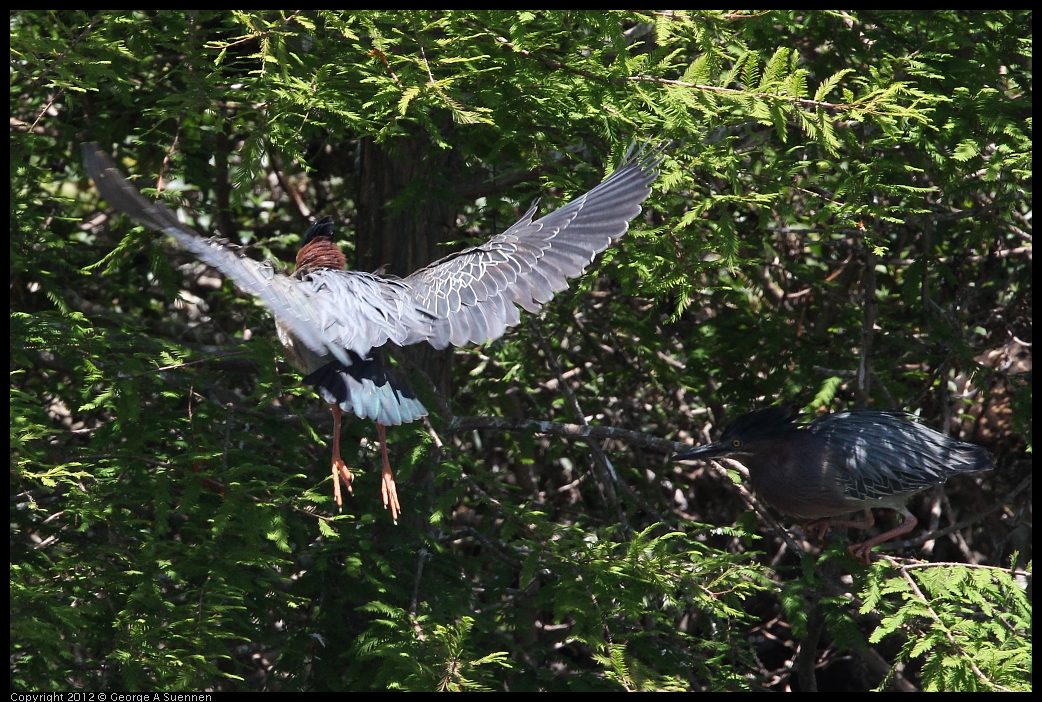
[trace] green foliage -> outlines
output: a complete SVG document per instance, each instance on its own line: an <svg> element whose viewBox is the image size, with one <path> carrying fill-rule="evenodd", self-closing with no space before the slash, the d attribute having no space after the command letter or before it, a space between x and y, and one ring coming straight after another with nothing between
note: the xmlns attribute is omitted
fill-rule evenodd
<svg viewBox="0 0 1042 702"><path fill-rule="evenodd" d="M495 666L509 669L511 665L506 652L494 652L477 658L467 645L469 631L474 623L474 618L466 616L448 625L433 623L429 615L410 616L405 611L374 602L363 609L375 615L369 630L360 636L357 643L358 661L372 660L379 668L371 682L374 687L408 691L491 691L489 685L494 683Z"/></svg>
<svg viewBox="0 0 1042 702"><path fill-rule="evenodd" d="M884 616L869 641L876 644L890 635L905 639L896 663L923 656L922 678L924 690L1025 691L1032 689L1029 681L1032 673L1030 635L1032 622L1030 602L1013 572L991 567L986 568L947 564L924 564L917 566L903 566L895 576L891 569L874 568L866 579L861 613L877 610Z"/></svg>
<svg viewBox="0 0 1042 702"><path fill-rule="evenodd" d="M931 689L1030 689L1030 592L1003 569L1016 551L1018 578L1031 558L1030 506L1031 334L1031 13L1027 11L276 11L15 11L11 16L10 436L11 440L11 690L731 690L799 688L793 652L817 636L819 688L862 690L891 683ZM442 398L413 374L431 421L387 430L404 513L396 527L379 505L379 454L369 426L348 422L342 444L357 478L341 512L330 498L329 412L283 361L270 315L163 238L141 230L99 201L79 162L79 143L96 139L150 197L158 195L191 226L244 244L247 255L291 261L308 220L329 212L342 226L346 253L360 257L366 144L407 172L387 211L422 218L444 205L445 252L503 230L539 195L543 212L589 189L618 164L628 145L670 141L653 194L628 234L553 302L493 343L455 350L454 394ZM918 411L935 426L988 447L1000 468L912 501L922 527L973 518L975 524L911 547L933 563L861 568L834 541L815 559L816 543L781 541L709 466L667 464L661 439L700 444L738 411L781 400L823 412L866 402ZM893 667L887 681L847 662L867 645ZM452 177L421 179L447 153L462 165ZM596 442L581 432L584 423L636 432ZM572 426L571 434L538 433L530 421ZM871 370L868 390L858 393L858 369Z"/></svg>

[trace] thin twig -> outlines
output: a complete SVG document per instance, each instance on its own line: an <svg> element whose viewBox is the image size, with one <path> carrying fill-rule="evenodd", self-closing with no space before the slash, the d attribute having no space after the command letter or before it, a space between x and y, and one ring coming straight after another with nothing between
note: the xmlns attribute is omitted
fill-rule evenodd
<svg viewBox="0 0 1042 702"><path fill-rule="evenodd" d="M846 110L851 109L852 105L841 103L831 103L806 99L796 98L759 92L753 92L730 88L692 83L679 80L640 75L641 76L629 76L624 79L631 82L648 82L692 88L705 91L738 96L743 98L751 96L769 100L778 100L806 106L839 110Z"/></svg>
<svg viewBox="0 0 1042 702"><path fill-rule="evenodd" d="M251 33L235 41L229 42L211 42L205 48L223 50L257 39L261 39L278 32L287 24L297 16L303 10L296 10L290 15L282 20L279 26L268 30Z"/></svg>
<svg viewBox="0 0 1042 702"><path fill-rule="evenodd" d="M594 441L586 440L587 445L593 458L598 484L607 503L613 507L619 522L624 528L627 535L632 531L612 483L618 482L618 477L599 444ZM530 327L544 353L551 368L558 380L560 389L564 395L577 421L584 425L589 424L570 386L565 380L561 366L548 342L542 334L535 319L530 319Z"/></svg>
<svg viewBox="0 0 1042 702"><path fill-rule="evenodd" d="M103 15L99 14L78 34L64 51L53 61L50 64L32 83L34 88L40 86L44 78L62 62L73 48L91 31L98 22L102 20Z"/></svg>
<svg viewBox="0 0 1042 702"><path fill-rule="evenodd" d="M728 484L732 485L749 507L779 535L798 557L802 559L805 553L784 527L772 516L767 508L741 483L736 483L732 480L725 467L715 460L709 460L709 464L716 473L725 479Z"/></svg>
<svg viewBox="0 0 1042 702"><path fill-rule="evenodd" d="M418 561L414 581L414 585L410 602L409 615L415 633L418 641L425 641L425 636L417 618L417 614L419 591L424 564L429 555L425 548L420 548L418 554Z"/></svg>
<svg viewBox="0 0 1042 702"><path fill-rule="evenodd" d="M876 298L876 289L875 256L872 246L865 246L864 275L863 282L864 288L862 333L857 376L856 403L859 408L866 408L871 395L871 362L874 334L874 329L878 311L878 306Z"/></svg>
<svg viewBox="0 0 1042 702"><path fill-rule="evenodd" d="M661 438L650 434L608 426L565 423L546 421L479 416L461 417L457 416L452 418L446 430L452 434L477 429L485 429L503 431L516 431L533 430L538 433L583 439L609 439L654 450L665 454L669 454L692 448L687 444Z"/></svg>

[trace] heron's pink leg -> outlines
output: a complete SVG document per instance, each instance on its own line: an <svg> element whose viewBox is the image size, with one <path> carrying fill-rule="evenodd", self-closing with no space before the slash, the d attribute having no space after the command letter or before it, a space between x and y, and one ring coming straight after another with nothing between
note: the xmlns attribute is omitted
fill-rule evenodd
<svg viewBox="0 0 1042 702"><path fill-rule="evenodd" d="M386 430L384 425L376 423L382 455L382 476L381 489L384 506L390 509L393 522L397 523L397 518L401 511L392 470L390 466L386 444Z"/></svg>
<svg viewBox="0 0 1042 702"><path fill-rule="evenodd" d="M803 531L816 540L821 541L824 537L826 531L831 527L849 527L861 529L866 529L874 525L874 517L870 509L864 509L861 518L849 520L845 519L837 519L832 517L817 519L806 522L803 526Z"/></svg>
<svg viewBox="0 0 1042 702"><path fill-rule="evenodd" d="M341 408L334 403L331 407L334 420L334 431L332 455L332 473L334 496L338 507L342 505L342 496L340 482L342 477L348 491L353 494L352 484L353 476L348 467L341 457L340 452Z"/></svg>
<svg viewBox="0 0 1042 702"><path fill-rule="evenodd" d="M880 544L891 539L911 531L917 524L917 518L905 507L901 507L899 511L903 514L904 520L902 524L891 530L870 539L862 543L853 545L848 548L848 552L855 558L865 563L870 563L870 555L871 549Z"/></svg>

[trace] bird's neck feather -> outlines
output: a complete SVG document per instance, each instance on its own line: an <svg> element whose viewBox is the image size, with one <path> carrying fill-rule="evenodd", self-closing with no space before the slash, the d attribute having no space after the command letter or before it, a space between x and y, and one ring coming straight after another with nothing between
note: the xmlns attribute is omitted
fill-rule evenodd
<svg viewBox="0 0 1042 702"><path fill-rule="evenodd" d="M304 245L298 252L296 258L296 265L298 270L306 267L311 268L327 268L341 270L346 269L346 259L337 244L326 238L316 238Z"/></svg>
<svg viewBox="0 0 1042 702"><path fill-rule="evenodd" d="M803 518L813 518L838 515L853 511L856 507L849 506L844 498L842 487L835 472L826 470L820 459L825 457L808 437L798 436L773 446L770 451L760 451L739 459L749 470L753 488L757 495L784 513Z"/></svg>

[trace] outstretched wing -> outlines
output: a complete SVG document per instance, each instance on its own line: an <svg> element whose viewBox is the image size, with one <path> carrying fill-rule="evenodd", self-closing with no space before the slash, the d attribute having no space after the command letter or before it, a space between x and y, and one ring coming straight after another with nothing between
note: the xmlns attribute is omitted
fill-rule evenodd
<svg viewBox="0 0 1042 702"><path fill-rule="evenodd" d="M170 235L184 248L231 279L242 290L257 297L288 330L308 348L320 356L332 355L346 366L352 364L344 350L349 349L364 359L371 349L390 341L400 344L410 335L416 335L429 324L429 318L409 299L408 290L401 282L384 280L366 273L320 269L295 278L279 273L271 262L258 262L239 255L216 238L205 239L179 222L174 214L161 203L150 203L127 181L97 144L87 142L82 148L84 163L101 196L111 204L143 225Z"/></svg>
<svg viewBox="0 0 1042 702"><path fill-rule="evenodd" d="M650 185L658 175L657 167L661 161L661 148L627 155L627 161L604 181L590 191L538 220L533 220L538 202L515 224L483 245L449 256L411 274L405 280L412 288L415 301L434 317L424 337L436 348L482 342L500 337L507 328L521 321L518 306L535 313L557 293L567 288L567 279L579 276L598 254L620 238L627 230L629 222L641 212L641 204L650 194Z"/></svg>

